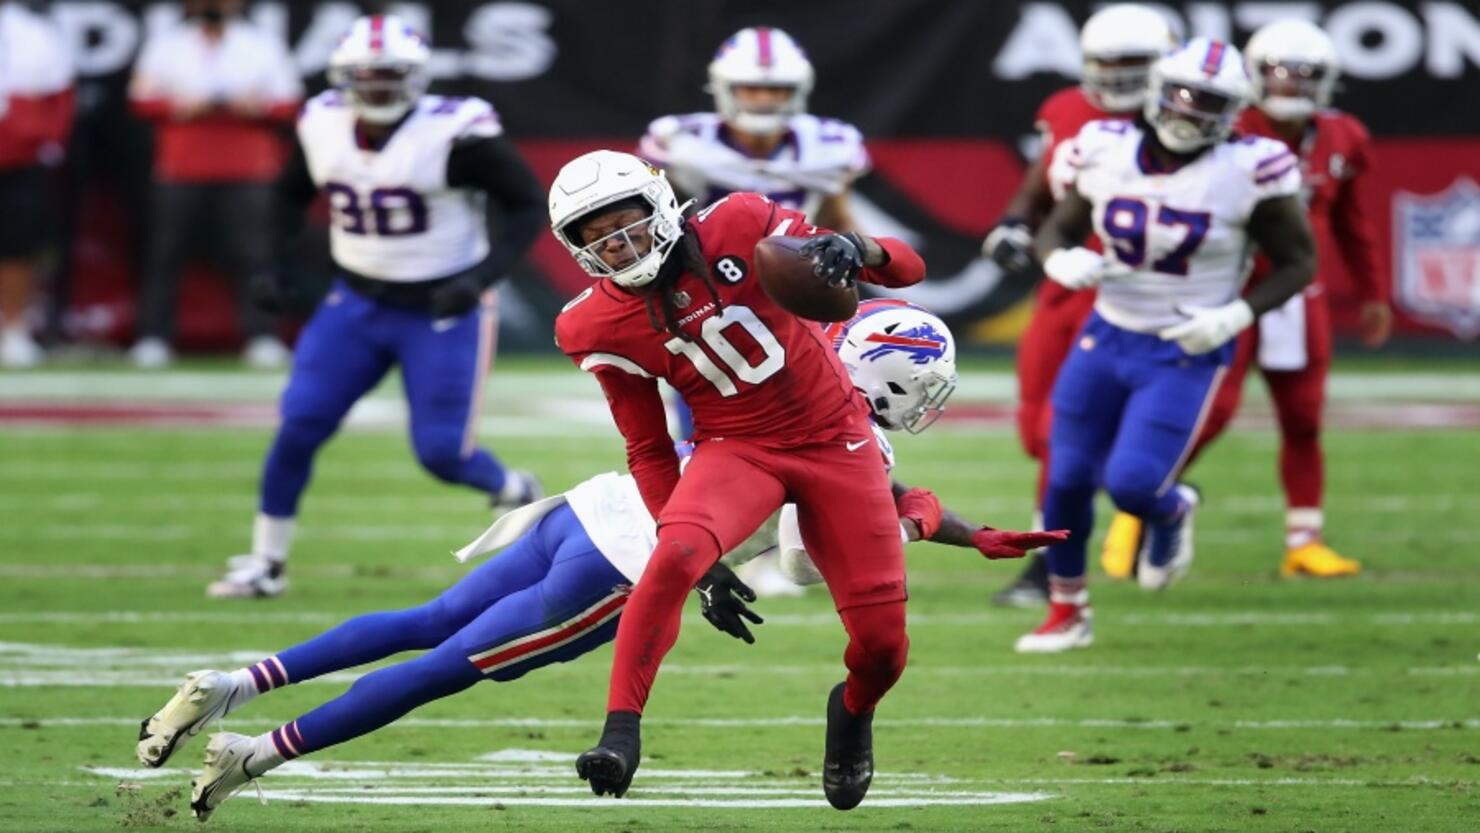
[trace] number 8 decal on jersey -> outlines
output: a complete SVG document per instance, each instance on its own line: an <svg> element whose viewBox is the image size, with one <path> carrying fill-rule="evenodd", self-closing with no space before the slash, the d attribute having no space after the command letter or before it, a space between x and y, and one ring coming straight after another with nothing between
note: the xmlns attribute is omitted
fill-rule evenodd
<svg viewBox="0 0 1480 833"><path fill-rule="evenodd" d="M759 384L782 369L785 363L785 349L774 335L750 308L738 305L725 307L720 314L706 319L700 329L700 338L729 369L739 381L752 385ZM735 381L710 359L708 355L697 343L676 337L666 342L664 346L671 354L685 356L703 377L712 383L725 398L740 393ZM764 360L753 366L724 334L730 326L741 326L764 352Z"/></svg>

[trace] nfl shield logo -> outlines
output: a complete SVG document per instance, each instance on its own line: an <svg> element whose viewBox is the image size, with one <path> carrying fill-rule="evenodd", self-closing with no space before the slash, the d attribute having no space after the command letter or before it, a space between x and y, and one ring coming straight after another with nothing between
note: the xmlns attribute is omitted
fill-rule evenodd
<svg viewBox="0 0 1480 833"><path fill-rule="evenodd" d="M1447 328L1462 339L1473 339L1480 331L1480 186L1468 178L1461 178L1444 191L1434 195L1418 195L1397 190L1394 195L1394 268L1397 301L1406 314L1417 320Z"/></svg>

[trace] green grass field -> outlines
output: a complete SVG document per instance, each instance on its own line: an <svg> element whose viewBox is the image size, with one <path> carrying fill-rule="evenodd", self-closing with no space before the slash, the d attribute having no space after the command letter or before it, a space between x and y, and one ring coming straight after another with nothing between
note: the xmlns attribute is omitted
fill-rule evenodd
<svg viewBox="0 0 1480 833"><path fill-rule="evenodd" d="M572 759L598 736L611 648L508 685L487 684L420 710L385 731L304 759L262 779L267 807L249 789L220 809L209 825L223 831L664 830L1480 831L1480 456L1475 428L1344 429L1328 437L1328 525L1333 543L1368 565L1361 578L1331 583L1279 580L1282 508L1274 473L1275 435L1255 427L1228 437L1194 472L1207 497L1193 576L1161 596L1093 576L1099 641L1091 650L1053 657L1017 657L1010 646L1041 614L988 608L986 599L1016 568L960 550L917 544L910 552L911 667L878 712L878 777L865 805L844 815L823 806L819 781L824 696L841 675L843 635L824 593L763 604L757 645L748 647L712 631L692 610L649 704L643 768L626 802L596 801L573 774ZM476 536L488 519L478 496L439 485L418 470L399 430L348 429L327 448L306 501L287 596L267 602L213 603L201 592L226 557L245 549L266 428L195 429L0 427L0 813L3 830L191 829L188 769L200 765L201 738L160 771L143 770L132 757L137 722L161 705L186 670L245 665L355 613L422 602L462 574L447 552ZM1009 432L947 425L897 442L900 480L930 487L966 515L1006 527L1026 524L1033 473ZM537 469L554 489L623 464L612 429L562 427L496 407L490 441L508 462ZM341 692L349 676L274 691L225 721L226 728L255 735ZM497 406L547 383L541 372L500 369L489 397ZM242 388L271 388L261 377L240 377ZM1450 390L1476 390L1474 375Z"/></svg>

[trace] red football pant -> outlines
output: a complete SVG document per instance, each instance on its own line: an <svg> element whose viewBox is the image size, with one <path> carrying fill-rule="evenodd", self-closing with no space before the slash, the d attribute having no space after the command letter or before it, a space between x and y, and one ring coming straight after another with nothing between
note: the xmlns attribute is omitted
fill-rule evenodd
<svg viewBox="0 0 1480 833"><path fill-rule="evenodd" d="M827 583L850 639L843 658L849 670L844 702L855 715L871 711L903 671L907 655L904 608L906 594L902 543L889 479L868 425L861 417L836 439L778 450L735 438L701 442L659 518L658 544L621 617L617 633L607 710L642 712L662 659L678 638L685 595L722 554L740 543L788 498L797 504L801 531L813 559Z"/></svg>
<svg viewBox="0 0 1480 833"><path fill-rule="evenodd" d="M1053 387L1059 370L1069 353L1080 330L1092 311L1095 295L1093 291L1070 291L1045 279L1038 292L1032 317L1018 345L1017 370L1019 389L1017 424L1020 441L1027 454L1040 463L1037 493L1040 502L1047 483L1049 436L1052 418L1050 402Z"/></svg>
<svg viewBox="0 0 1480 833"><path fill-rule="evenodd" d="M1319 509L1323 502L1324 466L1320 435L1325 389L1332 356L1329 308L1323 294L1306 295L1306 330L1307 364L1303 369L1291 371L1260 370L1272 400L1281 436L1279 467L1288 507L1294 509ZM1239 337L1234 360L1219 391L1188 464L1227 428L1239 407L1245 379L1250 366L1257 360L1259 335L1257 323Z"/></svg>

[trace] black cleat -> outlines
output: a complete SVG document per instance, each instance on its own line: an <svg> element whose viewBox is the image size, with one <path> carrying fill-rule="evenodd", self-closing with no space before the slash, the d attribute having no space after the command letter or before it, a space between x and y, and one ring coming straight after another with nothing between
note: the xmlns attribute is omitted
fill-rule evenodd
<svg viewBox="0 0 1480 833"><path fill-rule="evenodd" d="M845 683L839 683L830 693L827 708L827 724L825 757L823 767L823 789L828 802L836 809L847 811L859 805L868 791L874 772L872 744L872 713L860 716L853 715L844 707L843 694Z"/></svg>
<svg viewBox="0 0 1480 833"><path fill-rule="evenodd" d="M575 765L580 779L588 781L594 794L598 796L609 794L619 799L627 792L640 763L640 715L632 712L613 712L608 715L601 739L597 746L580 755Z"/></svg>
<svg viewBox="0 0 1480 833"><path fill-rule="evenodd" d="M1010 585L995 593L990 599L995 606L1031 608L1045 606L1048 602L1048 579L1046 561L1042 552L1031 554L1029 562L1017 579Z"/></svg>

